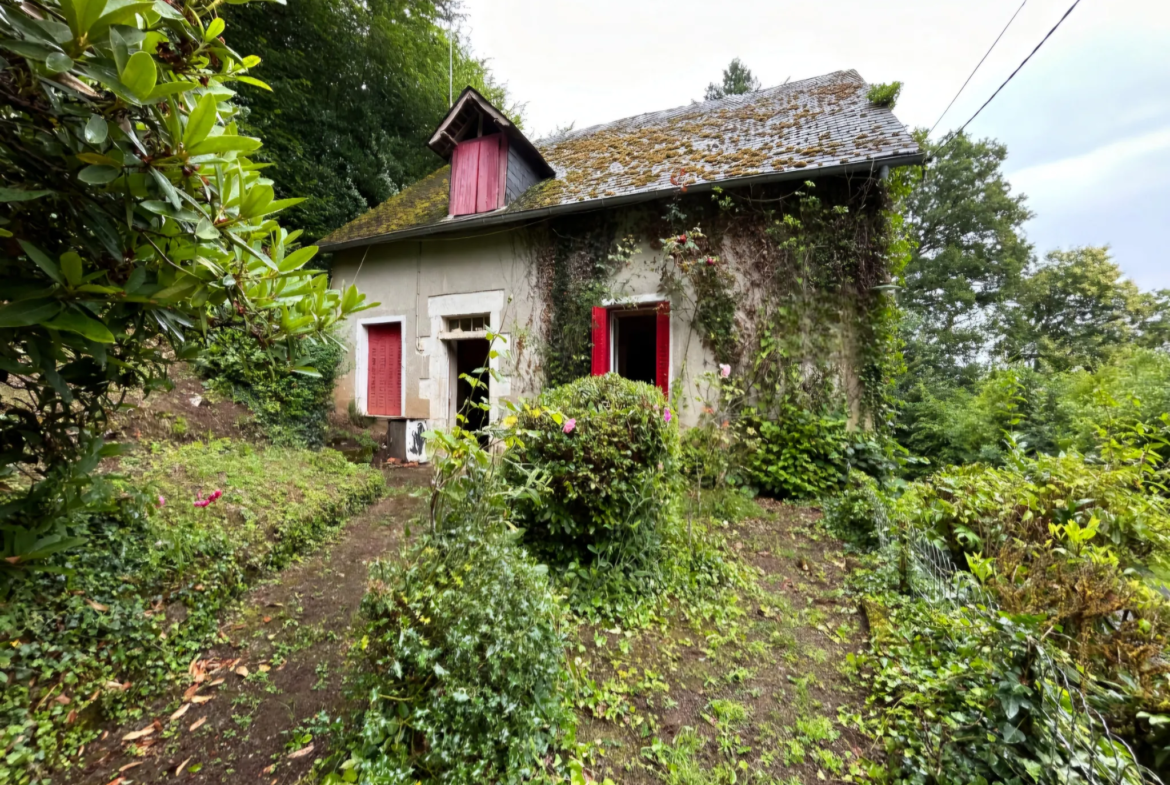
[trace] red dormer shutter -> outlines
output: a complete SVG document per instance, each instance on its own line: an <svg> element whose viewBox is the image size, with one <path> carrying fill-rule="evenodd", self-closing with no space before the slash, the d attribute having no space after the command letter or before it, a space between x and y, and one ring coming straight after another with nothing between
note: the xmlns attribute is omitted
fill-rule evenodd
<svg viewBox="0 0 1170 785"><path fill-rule="evenodd" d="M452 169L449 214L453 216L474 214L494 210L503 205L503 196L506 179L506 147L502 134L496 134L463 141L456 145L452 158Z"/></svg>

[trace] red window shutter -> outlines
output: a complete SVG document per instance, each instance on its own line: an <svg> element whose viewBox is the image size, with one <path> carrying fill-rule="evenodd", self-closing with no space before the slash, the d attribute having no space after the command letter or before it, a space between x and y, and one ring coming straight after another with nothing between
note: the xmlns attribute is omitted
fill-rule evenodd
<svg viewBox="0 0 1170 785"><path fill-rule="evenodd" d="M607 308L595 306L592 310L592 345L592 376L603 375L610 371L609 329Z"/></svg>
<svg viewBox="0 0 1170 785"><path fill-rule="evenodd" d="M656 384L664 395L669 396L670 370L670 304L666 301L658 306L656 316Z"/></svg>
<svg viewBox="0 0 1170 785"><path fill-rule="evenodd" d="M477 195L475 212L480 213L495 210L499 199L500 173L500 134L494 134L476 140L480 148L478 165L479 171L477 185Z"/></svg>
<svg viewBox="0 0 1170 785"><path fill-rule="evenodd" d="M402 323L387 323L368 326L367 405L367 414L379 416L401 416L403 395L402 384Z"/></svg>
<svg viewBox="0 0 1170 785"><path fill-rule="evenodd" d="M449 205L449 214L453 216L476 213L477 186L480 149L476 139L457 144L453 153Z"/></svg>

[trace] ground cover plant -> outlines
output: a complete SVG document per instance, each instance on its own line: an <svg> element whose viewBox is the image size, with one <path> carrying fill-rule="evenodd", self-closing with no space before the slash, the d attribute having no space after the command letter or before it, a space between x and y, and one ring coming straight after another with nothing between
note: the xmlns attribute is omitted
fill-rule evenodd
<svg viewBox="0 0 1170 785"><path fill-rule="evenodd" d="M6 759L0 763L0 781L26 782L43 778L51 768L69 767L81 746L98 736L103 722L134 719L149 699L188 679L190 663L218 637L218 616L231 599L269 570L280 567L336 529L352 513L382 493L382 474L347 462L340 454L273 447L260 448L224 439L216 442L145 446L121 462L125 479L114 481L131 493L119 507L71 519L69 534L86 536L85 546L49 558L45 569L19 584L0 611L6 644L0 657L0 671L5 687L0 703Z"/></svg>

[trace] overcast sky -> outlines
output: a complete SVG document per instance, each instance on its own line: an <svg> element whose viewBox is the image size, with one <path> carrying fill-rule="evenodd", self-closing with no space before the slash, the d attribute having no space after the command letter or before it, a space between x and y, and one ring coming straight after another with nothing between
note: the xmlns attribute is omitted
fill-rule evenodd
<svg viewBox="0 0 1170 785"><path fill-rule="evenodd" d="M574 121L578 128L639 113L681 105L699 97L733 57L739 56L766 86L853 67L869 82L902 81L906 84L895 112L909 126L932 126L1021 0L642 0L465 0L466 33L476 54L484 56L517 101L526 103L527 134L533 139ZM1168 0L1083 0L1066 22L969 129L974 135L995 137L1009 145L1008 173L1015 188L1027 194L1036 217L1026 228L1039 253L1080 244L1110 244L1123 270L1144 288L1170 287L1170 4ZM1072 0L1028 0L1015 22L935 132L937 136L964 123L1066 11Z"/></svg>

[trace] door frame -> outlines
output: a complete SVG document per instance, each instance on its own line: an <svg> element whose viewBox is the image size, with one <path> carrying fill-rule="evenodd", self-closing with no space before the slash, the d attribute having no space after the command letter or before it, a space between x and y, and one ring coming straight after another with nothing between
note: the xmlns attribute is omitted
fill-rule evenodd
<svg viewBox="0 0 1170 785"><path fill-rule="evenodd" d="M404 419L406 407L406 348L405 315L388 316L361 318L357 319L357 332L355 344L355 406L360 415L382 419ZM401 394L401 410L399 415L369 415L368 410L368 365L369 359L368 330L371 325L382 325L396 322L400 324L401 338L400 342Z"/></svg>

